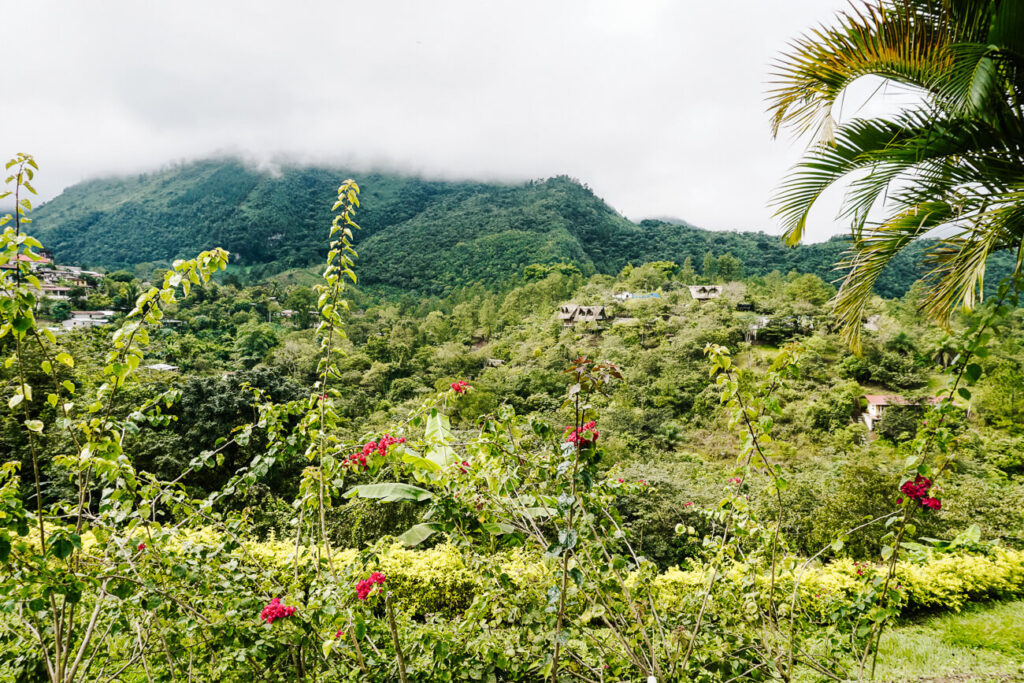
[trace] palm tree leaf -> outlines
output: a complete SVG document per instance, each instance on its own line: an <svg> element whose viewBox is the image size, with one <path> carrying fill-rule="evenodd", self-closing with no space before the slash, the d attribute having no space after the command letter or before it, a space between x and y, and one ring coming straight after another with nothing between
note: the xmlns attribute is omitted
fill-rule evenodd
<svg viewBox="0 0 1024 683"><path fill-rule="evenodd" d="M865 7L851 6L850 11L839 13L836 27L815 29L792 43L790 54L776 62L772 87L769 93L769 111L774 136L785 125L791 125L799 134L821 130L824 123L831 118L831 107L848 85L861 77L873 75L916 88L927 90L942 79L949 66L949 59L944 54L949 39L944 20L938 22L920 20L921 13L943 14L940 2L889 2Z"/></svg>
<svg viewBox="0 0 1024 683"><path fill-rule="evenodd" d="M871 230L855 241L853 247L838 267L848 271L834 301L834 310L840 324L843 337L853 350L859 354L861 346L860 337L865 308L872 295L875 282L888 264L910 243L930 230L947 222L952 215L952 207L942 202L924 204L896 215Z"/></svg>
<svg viewBox="0 0 1024 683"><path fill-rule="evenodd" d="M1014 247L1020 248L1024 234L1024 203L1009 201L974 218L972 226L951 237L943 239L928 253L927 262L934 266L927 277L929 282L923 308L931 317L946 325L956 307L972 308L983 296L985 275L988 257L996 250ZM1015 270L1020 273L1021 265L1019 258Z"/></svg>

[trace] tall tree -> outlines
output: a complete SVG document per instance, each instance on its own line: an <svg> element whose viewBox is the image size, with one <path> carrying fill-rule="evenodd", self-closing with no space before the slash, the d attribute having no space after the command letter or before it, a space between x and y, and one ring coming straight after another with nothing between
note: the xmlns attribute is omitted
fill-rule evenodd
<svg viewBox="0 0 1024 683"><path fill-rule="evenodd" d="M702 269L702 276L710 282L717 276L717 262L712 252L708 251L703 258Z"/></svg>
<svg viewBox="0 0 1024 683"><path fill-rule="evenodd" d="M775 83L769 97L774 135L787 126L799 134L815 134L815 141L782 184L773 200L791 245L801 241L811 207L828 187L850 178L842 215L850 221L854 245L842 264L849 269L836 300L836 310L851 346L859 348L860 323L874 284L884 267L911 243L941 228L926 257L931 268L923 306L930 316L945 324L959 303L971 307L982 292L987 256L1001 249L1017 249L1016 271L1020 273L1024 244L1024 2L1017 0L874 0L837 15L835 24L806 33L777 63ZM850 84L868 75L911 88L921 96L891 117L835 121L832 109ZM873 209L883 212L880 221L868 222Z"/></svg>

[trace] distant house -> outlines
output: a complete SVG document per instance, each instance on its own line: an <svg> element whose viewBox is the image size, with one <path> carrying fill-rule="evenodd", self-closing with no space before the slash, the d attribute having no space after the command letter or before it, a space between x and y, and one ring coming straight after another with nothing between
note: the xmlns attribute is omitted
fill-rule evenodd
<svg viewBox="0 0 1024 683"><path fill-rule="evenodd" d="M749 302L740 302L736 304L736 310L743 312L750 312L754 311L754 304Z"/></svg>
<svg viewBox="0 0 1024 683"><path fill-rule="evenodd" d="M109 324L111 317L116 313L111 310L100 310L96 311L72 311L72 316L61 323L64 328L69 330L74 329L95 327Z"/></svg>
<svg viewBox="0 0 1024 683"><path fill-rule="evenodd" d="M503 359L489 358L486 361L486 367L501 367L505 362Z"/></svg>
<svg viewBox="0 0 1024 683"><path fill-rule="evenodd" d="M572 303L561 305L558 317L562 322L564 327L572 327L579 323L584 323L589 322L600 323L609 319L605 306L585 306Z"/></svg>
<svg viewBox="0 0 1024 683"><path fill-rule="evenodd" d="M927 404L935 404L941 401L941 398L935 397L918 401L909 399L899 395L864 395L864 400L866 404L862 417L869 430L873 431L875 425L890 405L905 406L917 406Z"/></svg>
<svg viewBox="0 0 1024 683"><path fill-rule="evenodd" d="M43 284L42 287L43 294L46 298L62 300L69 300L71 287L59 285Z"/></svg>
<svg viewBox="0 0 1024 683"><path fill-rule="evenodd" d="M624 301L633 298L633 293L628 291L624 292L613 293L613 298L620 301Z"/></svg>
<svg viewBox="0 0 1024 683"><path fill-rule="evenodd" d="M719 285L690 285L688 288L693 299L700 301L708 300L716 298L722 294L723 290L723 286Z"/></svg>
<svg viewBox="0 0 1024 683"><path fill-rule="evenodd" d="M28 263L30 271L34 272L40 269L48 266L52 263L51 259L44 256L39 256L36 258L32 258L23 253L18 253L17 262L22 263ZM12 262L1 264L0 268L13 270L17 267L17 263Z"/></svg>

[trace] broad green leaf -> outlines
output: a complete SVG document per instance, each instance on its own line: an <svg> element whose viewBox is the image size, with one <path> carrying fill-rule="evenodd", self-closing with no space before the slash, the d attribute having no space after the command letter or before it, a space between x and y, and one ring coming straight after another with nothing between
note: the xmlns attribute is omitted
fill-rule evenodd
<svg viewBox="0 0 1024 683"><path fill-rule="evenodd" d="M408 500L419 502L430 500L434 496L430 491L413 485L401 483L383 483L358 486L352 488L346 493L346 497L356 497L378 499L387 502L392 502L402 500Z"/></svg>
<svg viewBox="0 0 1024 683"><path fill-rule="evenodd" d="M436 532L440 530L440 525L433 523L423 523L415 525L399 536L398 539L404 546L411 547L417 545L431 536Z"/></svg>
<svg viewBox="0 0 1024 683"><path fill-rule="evenodd" d="M965 368L965 377L969 385L970 384L974 384L982 376L982 369L980 365L971 363Z"/></svg>
<svg viewBox="0 0 1024 683"><path fill-rule="evenodd" d="M417 468L431 472L436 472L441 470L441 466L433 461L422 457L409 449L405 449L401 459L405 463L413 465Z"/></svg>
<svg viewBox="0 0 1024 683"><path fill-rule="evenodd" d="M427 419L425 430L425 438L428 443L425 457L443 468L449 466L456 461L455 452L448 444L452 437L449 418L437 411L433 411Z"/></svg>

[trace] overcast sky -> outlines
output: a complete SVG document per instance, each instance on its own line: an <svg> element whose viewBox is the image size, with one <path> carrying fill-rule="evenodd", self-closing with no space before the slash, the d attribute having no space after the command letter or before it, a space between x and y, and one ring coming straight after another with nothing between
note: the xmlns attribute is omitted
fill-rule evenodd
<svg viewBox="0 0 1024 683"><path fill-rule="evenodd" d="M4 159L21 150L35 155L42 168L37 187L46 198L87 177L156 169L172 161L226 153L239 154L258 162L283 158L410 171L429 176L515 180L566 174L577 177L630 219L670 215L713 229L778 230L765 205L771 190L804 147L801 141L771 138L763 100L772 60L789 40L846 6L845 0L731 0L712 3L689 0L593 0L285 2L190 2L0 0L4 26L0 152ZM833 221L834 200L816 214L808 237L817 242L843 229Z"/></svg>

